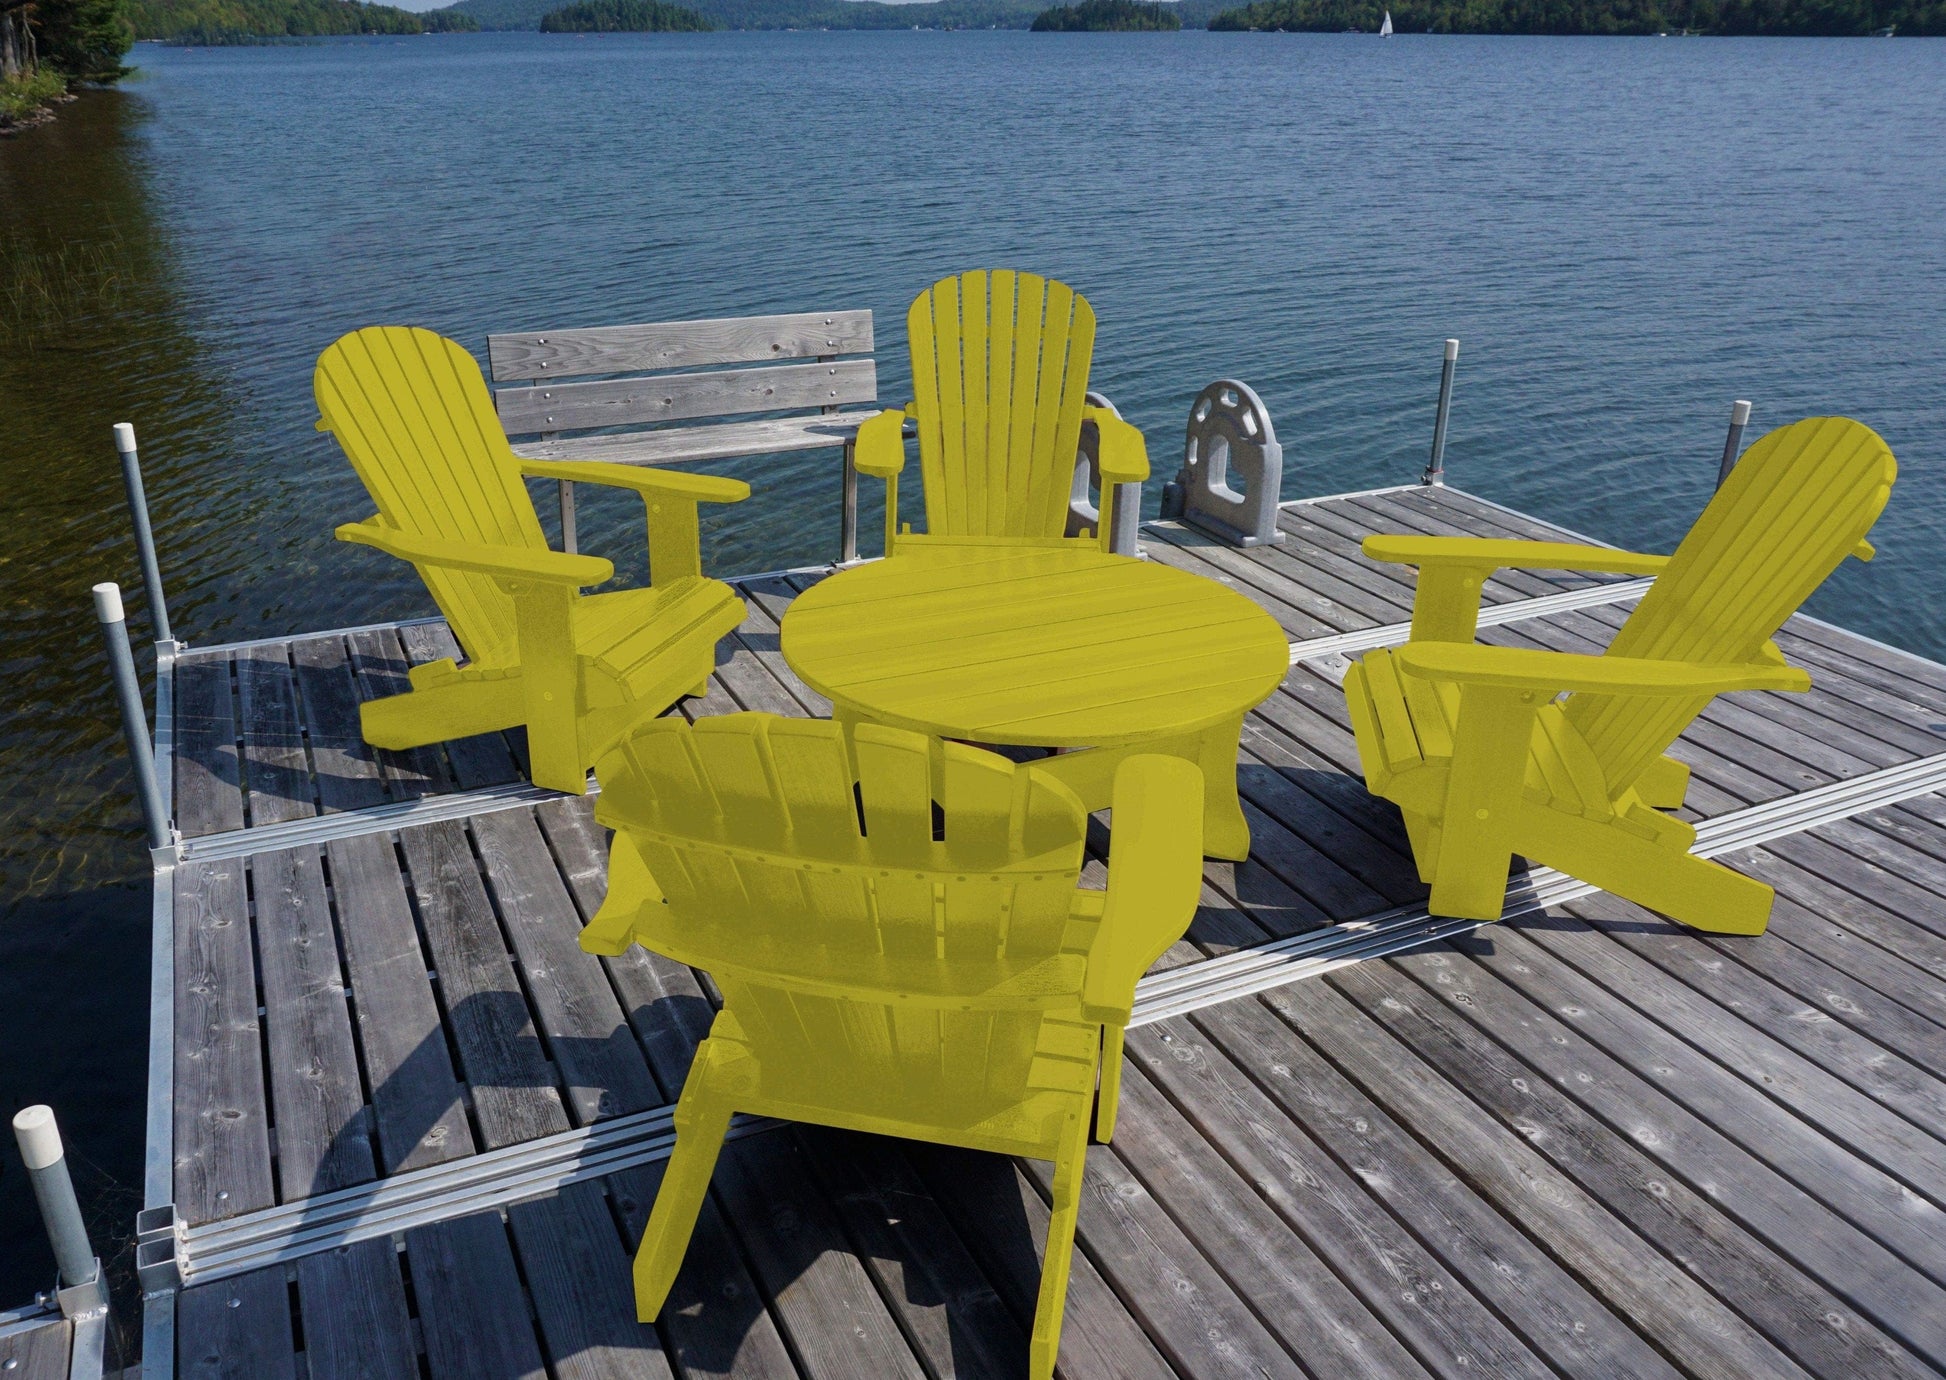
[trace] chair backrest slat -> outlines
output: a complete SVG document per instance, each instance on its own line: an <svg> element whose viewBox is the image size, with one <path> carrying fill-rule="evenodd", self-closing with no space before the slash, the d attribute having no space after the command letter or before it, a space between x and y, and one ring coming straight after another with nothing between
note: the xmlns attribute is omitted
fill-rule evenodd
<svg viewBox="0 0 1946 1380"><path fill-rule="evenodd" d="M545 548L546 542L476 360L458 343L416 327L373 327L351 332L326 349L318 361L313 383L323 426L334 434L386 523L406 534L503 546ZM489 577L421 566L420 575L470 658L489 665L513 655L512 602Z"/></svg>
<svg viewBox="0 0 1946 1380"><path fill-rule="evenodd" d="M1064 284L1011 270L973 271L939 281L916 299L907 315L928 533L946 535L1059 537L1065 535L1095 330L1095 315L1085 299Z"/></svg>
<svg viewBox="0 0 1946 1380"><path fill-rule="evenodd" d="M1770 432L1744 454L1608 648L1608 655L1722 664L1749 662L1865 536L1884 507L1897 473L1891 451L1875 432L1854 420L1828 417L1808 419ZM1626 789L1708 704L1711 697L1672 699L1665 697L1577 694L1568 700L1565 713L1595 753L1612 793Z"/></svg>

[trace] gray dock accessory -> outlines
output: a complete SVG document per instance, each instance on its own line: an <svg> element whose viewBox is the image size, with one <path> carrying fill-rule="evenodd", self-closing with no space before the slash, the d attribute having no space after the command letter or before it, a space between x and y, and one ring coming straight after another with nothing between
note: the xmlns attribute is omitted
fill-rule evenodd
<svg viewBox="0 0 1946 1380"><path fill-rule="evenodd" d="M1728 477L1740 456L1742 438L1752 410L1751 401L1738 399L1734 402L1723 453L1720 461L1717 482L1719 488Z"/></svg>
<svg viewBox="0 0 1946 1380"><path fill-rule="evenodd" d="M1425 485L1442 485L1445 481L1443 464L1454 378L1460 343L1457 338L1447 338L1444 343L1442 373L1436 412L1435 427L1429 462L1420 482Z"/></svg>
<svg viewBox="0 0 1946 1380"><path fill-rule="evenodd" d="M166 643L173 641L167 613L162 581L140 467L134 428L126 422L113 424L113 433L122 468L126 492L156 641Z"/></svg>
<svg viewBox="0 0 1946 1380"><path fill-rule="evenodd" d="M93 599L110 665L149 847L153 856L173 851L175 839L161 795L140 687L129 646L120 589L113 581L93 586Z"/></svg>
<svg viewBox="0 0 1946 1380"><path fill-rule="evenodd" d="M43 1104L24 1108L11 1119L17 1144L30 1179L57 1265L58 1277L52 1300L72 1327L65 1374L69 1380L91 1380L102 1375L111 1349L110 1300L103 1269L91 1246L66 1162L62 1142L52 1110Z"/></svg>
<svg viewBox="0 0 1946 1380"><path fill-rule="evenodd" d="M61 1283L68 1286L86 1281L94 1274L94 1256L64 1156L64 1149L52 1110L43 1104L23 1109L12 1118L13 1129L55 1257Z"/></svg>
<svg viewBox="0 0 1946 1380"><path fill-rule="evenodd" d="M1176 481L1183 521L1229 543L1245 547L1277 543L1283 538L1277 524L1284 461L1266 406L1252 388L1238 380L1220 378L1203 389L1192 406L1186 430L1183 466ZM1232 480L1241 480L1241 491Z"/></svg>
<svg viewBox="0 0 1946 1380"><path fill-rule="evenodd" d="M1100 490L1099 457L1099 429L1093 422L1083 420L1070 498L1067 534L1072 536L1095 530L1101 515L1091 495ZM1117 486L1112 507L1110 551L1118 554L1136 555L1142 488L1137 482ZM1103 395L1090 391L1085 396L1086 405L1103 408L1119 419L1119 410Z"/></svg>

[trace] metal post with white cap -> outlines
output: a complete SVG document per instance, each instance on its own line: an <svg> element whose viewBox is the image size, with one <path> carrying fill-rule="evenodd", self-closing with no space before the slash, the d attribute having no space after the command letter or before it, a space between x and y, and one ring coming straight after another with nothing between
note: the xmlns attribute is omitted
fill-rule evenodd
<svg viewBox="0 0 1946 1380"><path fill-rule="evenodd" d="M1752 410L1752 403L1747 400L1735 400L1733 404L1731 419L1720 463L1717 484L1719 488L1728 477L1740 456L1742 438Z"/></svg>
<svg viewBox="0 0 1946 1380"><path fill-rule="evenodd" d="M120 457L128 503L130 509L146 593L154 626L155 641L172 642L173 638L168 618L161 576L141 471L134 429L130 423L114 423L113 431L116 447Z"/></svg>
<svg viewBox="0 0 1946 1380"><path fill-rule="evenodd" d="M87 1282L95 1274L95 1259L65 1159L64 1149L52 1109L42 1104L24 1108L13 1117L12 1125L54 1254L61 1285L70 1286Z"/></svg>
<svg viewBox="0 0 1946 1380"><path fill-rule="evenodd" d="M1444 343L1442 372L1430 458L1420 482L1426 485L1444 485L1443 463L1454 378L1460 343L1457 338L1447 338Z"/></svg>
<svg viewBox="0 0 1946 1380"><path fill-rule="evenodd" d="M174 837L160 791L141 692L127 636L121 593L118 584L106 582L93 586L94 605L106 647L148 841L152 853L173 847Z"/></svg>

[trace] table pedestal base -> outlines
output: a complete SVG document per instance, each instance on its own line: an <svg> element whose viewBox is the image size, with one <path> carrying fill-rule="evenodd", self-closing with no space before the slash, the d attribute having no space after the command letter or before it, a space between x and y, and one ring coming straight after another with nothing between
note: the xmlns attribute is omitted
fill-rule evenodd
<svg viewBox="0 0 1946 1380"><path fill-rule="evenodd" d="M1251 835L1236 792L1236 774L1243 714L1196 733L1164 737L1116 747L1081 747L1033 762L1075 792L1090 813L1111 807L1115 773L1128 757L1146 754L1174 755L1197 764L1204 777L1203 852L1206 856L1241 862L1248 857ZM833 717L845 726L847 734L859 723L870 720L835 708Z"/></svg>

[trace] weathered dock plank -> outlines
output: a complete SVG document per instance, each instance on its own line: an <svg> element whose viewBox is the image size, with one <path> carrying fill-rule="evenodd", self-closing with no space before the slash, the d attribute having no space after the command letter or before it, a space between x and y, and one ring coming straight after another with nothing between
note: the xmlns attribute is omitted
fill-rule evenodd
<svg viewBox="0 0 1946 1380"><path fill-rule="evenodd" d="M366 1101L352 1031L349 997L340 962L320 848L313 846L258 855L251 860L259 935L256 949L262 975L270 1098L276 1129L279 1198L286 1202L367 1181L377 1172L365 1114Z"/></svg>
<svg viewBox="0 0 1946 1380"><path fill-rule="evenodd" d="M413 1380L419 1376L417 1353L397 1251L389 1239L376 1239L333 1248L297 1261L296 1282L308 1374L312 1380Z"/></svg>
<svg viewBox="0 0 1946 1380"><path fill-rule="evenodd" d="M428 963L414 921L396 845L385 835L366 835L335 840L326 846L360 1050L367 1077L380 1164L386 1174L427 1166L474 1152L475 1140L465 1114Z"/></svg>
<svg viewBox="0 0 1946 1380"><path fill-rule="evenodd" d="M65 1318L57 1316L50 1321L0 1332L0 1373L8 1380L69 1380L71 1326Z"/></svg>
<svg viewBox="0 0 1946 1380"><path fill-rule="evenodd" d="M533 1013L525 999L464 827L456 823L438 823L404 830L401 837L417 909L437 974L443 1013L471 1094L472 1111L485 1147L493 1148L569 1129L556 1074L540 1045Z"/></svg>
<svg viewBox="0 0 1946 1380"><path fill-rule="evenodd" d="M270 1268L183 1290L176 1299L177 1373L187 1380L296 1380L299 1374L288 1287L283 1268Z"/></svg>

